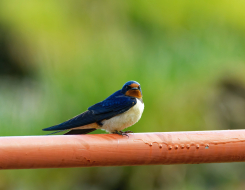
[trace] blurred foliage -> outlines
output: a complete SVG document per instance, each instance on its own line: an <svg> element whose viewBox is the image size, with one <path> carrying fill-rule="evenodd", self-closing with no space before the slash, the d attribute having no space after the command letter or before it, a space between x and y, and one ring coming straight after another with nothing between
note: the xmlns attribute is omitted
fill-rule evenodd
<svg viewBox="0 0 245 190"><path fill-rule="evenodd" d="M40 1L34 0L30 1L2 0L0 4L0 121L2 136L27 135L44 135L41 129L64 121L86 110L89 106L102 100L120 88L126 81L135 80L141 84L144 96L145 110L141 120L129 129L136 132L208 130L244 128L245 100L244 94L245 84L244 65L245 55L245 13L243 9L245 2L241 1L195 1L129 1L85 1L72 0L68 1L46 0ZM87 168L67 169L23 170L0 171L0 189L86 189L182 189L187 190L218 189L245 189L243 163L235 164L215 164L160 166Z"/></svg>

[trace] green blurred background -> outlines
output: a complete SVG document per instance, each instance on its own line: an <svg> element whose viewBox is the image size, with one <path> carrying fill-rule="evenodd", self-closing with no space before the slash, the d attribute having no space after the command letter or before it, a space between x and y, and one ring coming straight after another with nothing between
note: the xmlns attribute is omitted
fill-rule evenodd
<svg viewBox="0 0 245 190"><path fill-rule="evenodd" d="M67 1L50 0L34 1L0 0L0 132L0 136L37 135L45 135L42 129L64 121L84 111L90 106L104 99L115 91L121 88L124 83L130 80L136 80L141 84L144 97L145 109L141 120L129 129L135 132L151 132L234 129L245 128L245 20L244 1L193 1L189 0L165 1L148 1L142 0L126 1L73 0ZM24 170L0 171L0 189L9 190L50 189L54 190L79 189L105 190L112 189L125 190L152 189L201 190L205 189L222 190L236 189L241 190L245 188L245 172L243 163L222 164L118 167Z"/></svg>

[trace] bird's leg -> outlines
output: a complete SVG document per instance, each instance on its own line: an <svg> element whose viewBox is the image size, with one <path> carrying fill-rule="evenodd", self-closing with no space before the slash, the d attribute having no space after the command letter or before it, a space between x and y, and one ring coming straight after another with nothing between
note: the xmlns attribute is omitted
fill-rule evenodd
<svg viewBox="0 0 245 190"><path fill-rule="evenodd" d="M118 131L116 129L113 133L112 131L112 134L117 134L121 135L122 134Z"/></svg>
<svg viewBox="0 0 245 190"><path fill-rule="evenodd" d="M122 131L118 131L120 132L122 136L124 135L128 137L129 137L128 133L132 132L130 131L124 131L126 132Z"/></svg>
<svg viewBox="0 0 245 190"><path fill-rule="evenodd" d="M133 131L127 130L128 131L124 131L124 133L133 133Z"/></svg>
<svg viewBox="0 0 245 190"><path fill-rule="evenodd" d="M116 134L124 136L124 135L128 137L130 136L126 133L122 131L119 131L115 130L115 131L111 133Z"/></svg>

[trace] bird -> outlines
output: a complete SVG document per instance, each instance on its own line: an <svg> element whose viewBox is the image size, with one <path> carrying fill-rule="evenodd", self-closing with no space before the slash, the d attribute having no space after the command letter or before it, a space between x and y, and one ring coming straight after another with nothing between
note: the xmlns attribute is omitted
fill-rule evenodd
<svg viewBox="0 0 245 190"><path fill-rule="evenodd" d="M124 129L129 127L133 125L140 120L144 109L144 105L142 92L141 87L139 83L135 81L129 81L124 84L122 88L114 93L104 100L91 106L84 112L62 123L43 129L43 131L57 131L53 133L70 130L63 135L87 134L98 129L101 129L113 134L125 135L129 136L127 135L133 131L123 131Z"/></svg>

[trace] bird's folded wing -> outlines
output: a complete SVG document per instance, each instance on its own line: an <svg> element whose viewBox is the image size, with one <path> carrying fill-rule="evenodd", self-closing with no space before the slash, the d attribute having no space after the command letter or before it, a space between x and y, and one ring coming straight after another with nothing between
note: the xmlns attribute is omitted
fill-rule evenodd
<svg viewBox="0 0 245 190"><path fill-rule="evenodd" d="M92 106L88 108L88 110L80 114L69 120L57 125L47 128L43 129L44 131L61 130L69 129L81 126L86 125L97 122L99 122L105 119L109 119L128 110L136 104L136 99L128 97L122 96L123 97L118 97L107 99Z"/></svg>

